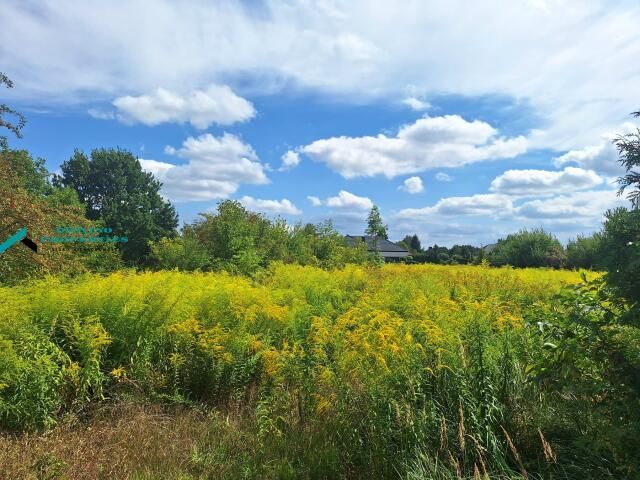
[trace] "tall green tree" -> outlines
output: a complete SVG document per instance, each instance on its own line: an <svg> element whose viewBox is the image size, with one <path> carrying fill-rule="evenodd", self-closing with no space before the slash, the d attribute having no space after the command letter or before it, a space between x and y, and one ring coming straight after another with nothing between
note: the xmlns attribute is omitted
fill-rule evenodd
<svg viewBox="0 0 640 480"><path fill-rule="evenodd" d="M128 242L119 244L125 262L131 265L140 265L146 263L150 251L149 242L156 241L164 237L171 237L175 236L178 219L174 207L160 196L161 183L155 179L152 174L143 171L137 158L129 151L118 149L93 149L89 158L82 151L76 150L71 158L61 165L62 176L56 178L56 183L74 189L77 193L80 200L86 205L87 217L93 220L101 219L107 227L112 228L114 234L127 237Z"/></svg>
<svg viewBox="0 0 640 480"><path fill-rule="evenodd" d="M410 244L411 250L415 252L421 252L422 248L420 240L416 233L411 237Z"/></svg>
<svg viewBox="0 0 640 480"><path fill-rule="evenodd" d="M366 235L377 237L382 237L388 240L388 226L384 224L378 207L374 205L370 211L367 221L367 227L365 231Z"/></svg>
<svg viewBox="0 0 640 480"><path fill-rule="evenodd" d="M406 235L398 244L403 246L413 254L420 253L422 252L422 248L420 240L416 233L415 235Z"/></svg>
<svg viewBox="0 0 640 480"><path fill-rule="evenodd" d="M627 197L632 203L634 208L640 208L640 171L637 169L640 168L640 128L636 128L635 132L624 135L620 135L614 142L618 149L620 155L619 160L620 164L626 168L626 174L617 180L620 186L619 195L623 194L625 190L629 189ZM640 117L640 110L632 113L633 116Z"/></svg>

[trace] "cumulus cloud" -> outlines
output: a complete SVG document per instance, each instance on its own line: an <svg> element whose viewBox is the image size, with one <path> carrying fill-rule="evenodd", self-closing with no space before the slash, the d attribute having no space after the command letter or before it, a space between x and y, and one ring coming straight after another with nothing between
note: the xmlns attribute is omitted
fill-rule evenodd
<svg viewBox="0 0 640 480"><path fill-rule="evenodd" d="M450 182L454 179L451 176L446 173L442 172L438 172L435 176L435 179L440 182Z"/></svg>
<svg viewBox="0 0 640 480"><path fill-rule="evenodd" d="M603 183L604 179L591 170L573 167L567 167L562 171L530 170L509 170L494 179L491 183L491 191L504 194L518 196L538 196L563 193L571 191L589 189Z"/></svg>
<svg viewBox="0 0 640 480"><path fill-rule="evenodd" d="M526 202L515 210L519 217L548 220L565 219L574 222L586 219L601 219L606 210L620 206L628 206L628 202L617 195L615 190L601 190L597 191L576 192L570 195L561 195L548 199L539 199Z"/></svg>
<svg viewBox="0 0 640 480"><path fill-rule="evenodd" d="M439 117L424 117L411 124L401 127L396 136L390 137L384 134L360 137L335 137L318 140L299 149L314 160L323 163L346 178L383 175L389 179L399 175L417 173L429 169L443 167L457 167L468 164L493 159L512 158L527 151L527 140L522 136L511 138L500 138L496 129L487 123L479 120L468 121L457 115L448 115Z"/></svg>
<svg viewBox="0 0 640 480"><path fill-rule="evenodd" d="M415 97L408 97L404 99L403 98L402 103L406 105L410 108L415 111L422 111L427 110L431 107L430 103L419 99Z"/></svg>
<svg viewBox="0 0 640 480"><path fill-rule="evenodd" d="M434 205L421 208L414 208L404 209L397 213L397 218L406 219L414 219L418 221L422 219L428 219L434 215L447 216L480 216L484 215L498 217L508 215L513 212L513 204L510 196L498 194L476 194L476 195L460 197L449 197L441 199Z"/></svg>
<svg viewBox="0 0 640 480"><path fill-rule="evenodd" d="M299 165L300 159L299 155L296 151L288 150L281 158L282 163L279 171L284 171L289 170Z"/></svg>
<svg viewBox="0 0 640 480"><path fill-rule="evenodd" d="M321 206L322 204L322 202L320 198L316 196L307 196L307 198L311 203L314 206Z"/></svg>
<svg viewBox="0 0 640 480"><path fill-rule="evenodd" d="M180 148L167 147L164 152L186 160L187 164L174 164L141 158L140 163L144 169L153 173L163 184L162 193L172 201L192 201L225 198L236 192L240 184L264 184L269 182L264 169L252 147L233 135L226 133L220 137L215 137L210 134L204 134L198 137L190 137L185 140Z"/></svg>
<svg viewBox="0 0 640 480"><path fill-rule="evenodd" d="M341 190L337 196L327 198L324 204L329 207L344 209L363 210L371 209L373 206L373 202L367 197L361 197L344 190Z"/></svg>
<svg viewBox="0 0 640 480"><path fill-rule="evenodd" d="M250 196L243 196L240 200L243 205L249 210L274 214L282 214L296 216L302 214L302 211L297 208L291 201L287 199L277 200L257 199Z"/></svg>
<svg viewBox="0 0 640 480"><path fill-rule="evenodd" d="M151 93L138 96L123 96L114 100L113 105L118 109L117 118L126 123L140 123L151 126L166 123L189 123L199 129L205 129L214 124L227 125L248 120L254 117L256 112L253 106L250 102L234 93L227 85L210 85L206 90L195 90L187 94L183 95L161 88L157 89Z"/></svg>
<svg viewBox="0 0 640 480"><path fill-rule="evenodd" d="M618 162L619 155L615 145L609 140L603 140L598 144L585 147L584 148L571 150L564 154L554 159L555 166L562 166L566 164L575 164L581 167L590 169L595 171L614 176L622 174L624 170Z"/></svg>
<svg viewBox="0 0 640 480"><path fill-rule="evenodd" d="M423 183L421 178L416 176L406 178L403 184L398 188L404 191L411 194L416 194L424 191Z"/></svg>
<svg viewBox="0 0 640 480"><path fill-rule="evenodd" d="M112 120L116 119L116 115L114 112L91 108L86 112L92 117L101 120Z"/></svg>
<svg viewBox="0 0 640 480"><path fill-rule="evenodd" d="M640 104L636 60L640 54L640 42L636 41L640 7L636 2L621 2L570 0L561 2L488 0L464 5L466 15L460 16L460 2L405 2L400 10L394 3L380 0L326 0L322 2L266 0L249 9L241 2L217 2L214 8L207 2L176 3L170 0L140 0L136 2L79 2L43 0L33 9L33 2L6 0L0 12L0 58L17 86L14 94L28 100L77 102L89 98L110 99L135 92L149 92L161 85L173 92L183 88L201 88L210 82L239 77L245 90L268 94L295 86L344 97L399 98L409 83L425 94L452 93L470 97L497 94L509 98L526 98L540 118L544 118L546 131L540 141L557 150L570 150L593 144L598 135L624 120L631 106ZM136 28L122 28L123 17Z"/></svg>

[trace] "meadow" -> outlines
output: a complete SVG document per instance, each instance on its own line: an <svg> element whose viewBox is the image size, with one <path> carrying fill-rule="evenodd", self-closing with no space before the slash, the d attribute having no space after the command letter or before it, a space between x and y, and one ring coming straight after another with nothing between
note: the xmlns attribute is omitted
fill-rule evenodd
<svg viewBox="0 0 640 480"><path fill-rule="evenodd" d="M387 265L380 267L349 266L333 270L275 263L253 277L216 273L147 272L121 271L108 275L87 274L73 279L50 277L18 286L0 288L0 427L0 470L6 478L400 478L411 479L510 478L605 478L605 471L575 419L586 413L567 409L567 402L535 378L545 347L538 320L564 286L582 281L578 272L538 269L491 268L487 266Z"/></svg>

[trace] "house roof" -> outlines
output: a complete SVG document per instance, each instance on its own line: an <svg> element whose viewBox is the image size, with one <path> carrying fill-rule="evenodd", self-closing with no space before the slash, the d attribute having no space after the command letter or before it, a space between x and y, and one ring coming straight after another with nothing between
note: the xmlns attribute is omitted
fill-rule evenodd
<svg viewBox="0 0 640 480"><path fill-rule="evenodd" d="M358 236L346 235L345 238L348 243L353 246L357 244L357 242L366 242L367 248L368 251L389 252L408 253L408 250L380 236L376 237L370 236Z"/></svg>

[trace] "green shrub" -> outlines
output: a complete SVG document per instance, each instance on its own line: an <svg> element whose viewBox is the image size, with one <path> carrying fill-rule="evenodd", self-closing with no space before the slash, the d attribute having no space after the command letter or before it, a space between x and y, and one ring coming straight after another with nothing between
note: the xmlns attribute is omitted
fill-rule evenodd
<svg viewBox="0 0 640 480"><path fill-rule="evenodd" d="M560 242L551 234L541 229L528 230L524 229L517 233L508 235L505 239L500 239L495 247L491 252L489 256L490 262L495 265L511 265L517 267L552 267L557 268L562 266L564 262L565 256L563 248Z"/></svg>

